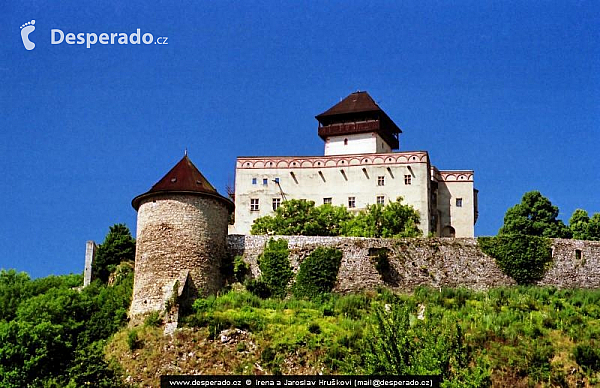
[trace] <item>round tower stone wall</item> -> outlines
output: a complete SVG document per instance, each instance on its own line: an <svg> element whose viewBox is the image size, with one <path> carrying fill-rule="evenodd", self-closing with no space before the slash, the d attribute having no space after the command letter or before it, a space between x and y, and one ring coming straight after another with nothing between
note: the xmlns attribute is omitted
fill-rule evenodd
<svg viewBox="0 0 600 388"><path fill-rule="evenodd" d="M184 297L191 298L214 294L222 287L222 278L220 272L221 263L227 252L226 243L229 211L224 201L207 195L183 194L173 194L154 195L142 200L138 209L134 288L130 315L134 316L155 311L164 311L170 301L184 290Z"/></svg>

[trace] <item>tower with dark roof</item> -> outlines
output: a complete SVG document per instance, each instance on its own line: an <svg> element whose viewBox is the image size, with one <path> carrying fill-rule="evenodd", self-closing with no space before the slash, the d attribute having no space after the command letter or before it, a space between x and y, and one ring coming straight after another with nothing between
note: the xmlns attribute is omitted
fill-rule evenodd
<svg viewBox="0 0 600 388"><path fill-rule="evenodd" d="M132 206L138 211L137 224L137 235L133 297L130 312L132 318L155 311L165 311L198 296L205 296L216 293L222 286L220 272L221 262L226 254L226 243L228 219L234 207L231 201L220 195L190 160L186 154L172 169L147 192L132 199Z"/></svg>
<svg viewBox="0 0 600 388"><path fill-rule="evenodd" d="M366 91L358 91L351 94L326 111L316 116L319 123L318 135L325 141L325 155L353 154L376 153L390 152L399 148L399 135L402 131L377 104Z"/></svg>

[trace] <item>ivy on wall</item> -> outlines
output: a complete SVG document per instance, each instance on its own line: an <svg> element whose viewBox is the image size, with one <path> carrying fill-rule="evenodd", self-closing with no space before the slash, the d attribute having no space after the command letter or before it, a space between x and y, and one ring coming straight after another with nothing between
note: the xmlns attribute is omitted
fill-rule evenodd
<svg viewBox="0 0 600 388"><path fill-rule="evenodd" d="M246 287L252 292L262 297L268 296L283 297L286 295L288 283L292 278L294 274L289 259L289 252L287 240L283 239L276 240L270 239L267 244L264 251L258 258L258 264L261 271L261 275L259 279L247 282Z"/></svg>
<svg viewBox="0 0 600 388"><path fill-rule="evenodd" d="M342 251L332 248L317 247L314 251L307 256L300 266L296 278L296 282L293 289L294 296L298 298L313 298L325 293L331 292L335 285L342 258Z"/></svg>
<svg viewBox="0 0 600 388"><path fill-rule="evenodd" d="M520 285L531 284L542 279L552 262L551 240L549 238L520 234L509 234L492 237L478 237L478 244L483 252L494 258L496 262L503 272L512 278Z"/></svg>

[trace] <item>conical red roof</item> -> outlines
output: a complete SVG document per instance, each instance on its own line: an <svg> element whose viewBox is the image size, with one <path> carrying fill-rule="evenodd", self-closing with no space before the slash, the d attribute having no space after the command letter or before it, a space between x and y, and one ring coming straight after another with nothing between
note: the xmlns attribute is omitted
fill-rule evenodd
<svg viewBox="0 0 600 388"><path fill-rule="evenodd" d="M137 210L139 207L141 200L155 195L167 193L184 193L196 195L205 195L221 199L226 202L230 209L233 209L233 203L226 198L221 196L202 174L192 162L186 154L176 165L147 192L136 197L132 201L132 206Z"/></svg>

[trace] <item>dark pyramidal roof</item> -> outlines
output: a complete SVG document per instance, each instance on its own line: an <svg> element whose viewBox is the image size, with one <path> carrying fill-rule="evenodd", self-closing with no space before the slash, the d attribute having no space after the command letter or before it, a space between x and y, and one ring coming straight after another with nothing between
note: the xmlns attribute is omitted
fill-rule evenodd
<svg viewBox="0 0 600 388"><path fill-rule="evenodd" d="M315 117L318 119L323 117L353 113L383 111L366 91L357 91L349 95L341 101L326 111Z"/></svg>
<svg viewBox="0 0 600 388"><path fill-rule="evenodd" d="M234 204L228 199L220 195L217 191L208 181L197 168L188 157L186 152L185 156L162 178L147 192L136 197L132 201L132 205L137 211L142 200L151 196L168 193L173 194L181 193L182 194L203 195L212 197L223 200L232 211Z"/></svg>

